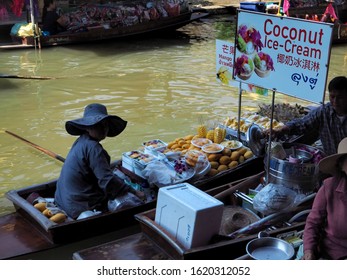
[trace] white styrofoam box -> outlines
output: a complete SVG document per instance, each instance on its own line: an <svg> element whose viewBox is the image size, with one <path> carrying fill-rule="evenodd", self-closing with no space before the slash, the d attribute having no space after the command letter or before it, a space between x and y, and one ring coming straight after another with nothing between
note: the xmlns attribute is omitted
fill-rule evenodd
<svg viewBox="0 0 347 280"><path fill-rule="evenodd" d="M158 152L162 152L166 149L168 144L159 139L153 139L155 140L150 140L142 143L142 144L146 150L146 147L148 151L153 150Z"/></svg>
<svg viewBox="0 0 347 280"><path fill-rule="evenodd" d="M142 172L149 162L155 158L151 155L146 154L136 150L134 151L127 152L122 154L122 167L123 167L143 178L145 178L142 173ZM132 155L134 155L137 154L138 156L133 158Z"/></svg>
<svg viewBox="0 0 347 280"><path fill-rule="evenodd" d="M187 249L199 246L207 245L210 241L212 236L219 233L223 211L223 203L211 196L188 183L183 183L181 184L173 185L160 188L158 194L155 219L155 222L161 226L171 234Z"/></svg>

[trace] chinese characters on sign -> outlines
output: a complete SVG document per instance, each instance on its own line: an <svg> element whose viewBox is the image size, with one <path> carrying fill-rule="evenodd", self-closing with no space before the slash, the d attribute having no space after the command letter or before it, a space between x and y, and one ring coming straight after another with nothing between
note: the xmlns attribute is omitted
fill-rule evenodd
<svg viewBox="0 0 347 280"><path fill-rule="evenodd" d="M225 84L237 87L239 83L233 80L232 77L233 64L235 48L234 50L234 44L229 42L220 40L216 40L216 76L217 80L218 80L224 84Z"/></svg>

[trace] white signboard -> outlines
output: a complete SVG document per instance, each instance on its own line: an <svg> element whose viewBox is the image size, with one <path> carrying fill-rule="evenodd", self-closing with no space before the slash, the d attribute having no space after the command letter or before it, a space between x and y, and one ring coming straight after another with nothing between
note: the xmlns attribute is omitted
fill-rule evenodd
<svg viewBox="0 0 347 280"><path fill-rule="evenodd" d="M333 24L329 24L293 18L239 10L236 33L236 40L234 68L233 75L236 80L265 88L270 89L292 96L318 103L323 101L325 90L329 63Z"/></svg>
<svg viewBox="0 0 347 280"><path fill-rule="evenodd" d="M237 87L239 86L239 82L237 82L233 79L232 70L233 72L234 55L235 51L234 44L227 41L220 40L216 40L216 75L217 81L218 81L224 84L232 86Z"/></svg>
<svg viewBox="0 0 347 280"><path fill-rule="evenodd" d="M240 87L240 82L234 80L232 75L233 69L234 58L235 48L235 44L230 42L216 39L216 77L217 81L230 86L236 87ZM248 92L252 92L257 93L263 95L267 95L269 90L262 88L249 84L241 83L241 88Z"/></svg>

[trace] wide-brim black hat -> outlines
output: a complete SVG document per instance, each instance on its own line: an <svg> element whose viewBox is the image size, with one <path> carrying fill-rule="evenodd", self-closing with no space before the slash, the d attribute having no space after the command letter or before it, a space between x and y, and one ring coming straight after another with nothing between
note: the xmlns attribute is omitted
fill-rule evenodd
<svg viewBox="0 0 347 280"><path fill-rule="evenodd" d="M109 123L109 130L107 136L112 137L119 135L125 128L128 122L119 117L114 115L108 115L106 107L103 104L94 103L89 105L85 107L83 118L81 118L69 121L66 122L65 127L67 132L72 135L80 135L84 134L87 128L97 124L105 119L107 119Z"/></svg>

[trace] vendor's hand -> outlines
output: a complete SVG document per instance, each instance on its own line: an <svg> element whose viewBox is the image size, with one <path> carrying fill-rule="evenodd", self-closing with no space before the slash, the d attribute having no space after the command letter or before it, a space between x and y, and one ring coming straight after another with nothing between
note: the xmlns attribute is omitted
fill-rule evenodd
<svg viewBox="0 0 347 280"><path fill-rule="evenodd" d="M142 200L145 200L146 196L145 196L144 192L143 192L136 190L134 194L139 198Z"/></svg>
<svg viewBox="0 0 347 280"><path fill-rule="evenodd" d="M289 134L290 130L288 126L282 126L284 127L273 129L272 131L271 138L272 138L271 140L279 139L285 135L285 134ZM268 129L263 132L265 134L263 135L269 136L270 132L270 129Z"/></svg>
<svg viewBox="0 0 347 280"><path fill-rule="evenodd" d="M306 260L314 260L316 259L315 256L314 252L310 250L308 250L304 252L304 256L303 259Z"/></svg>

